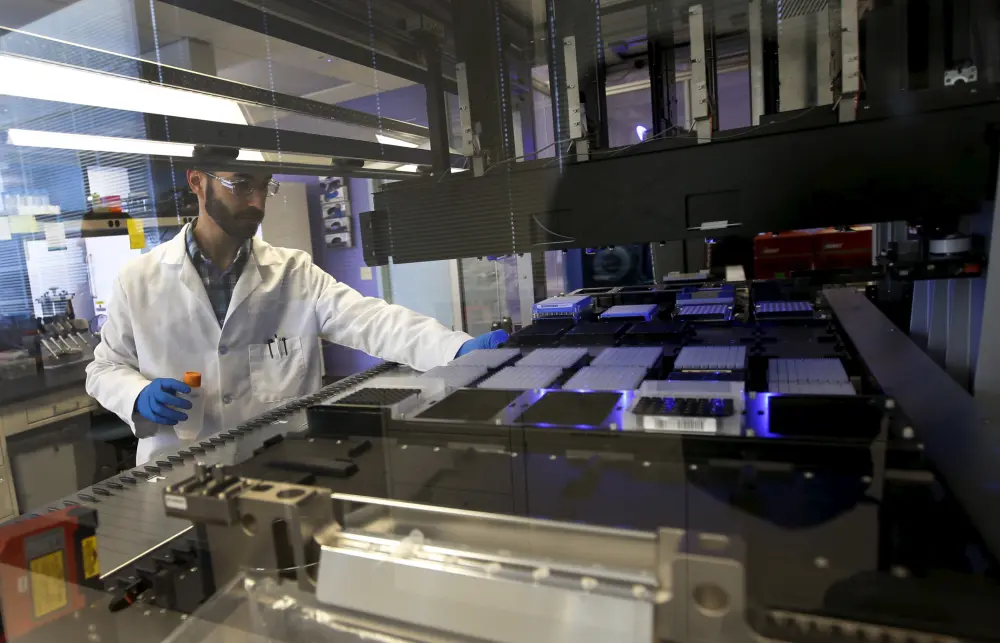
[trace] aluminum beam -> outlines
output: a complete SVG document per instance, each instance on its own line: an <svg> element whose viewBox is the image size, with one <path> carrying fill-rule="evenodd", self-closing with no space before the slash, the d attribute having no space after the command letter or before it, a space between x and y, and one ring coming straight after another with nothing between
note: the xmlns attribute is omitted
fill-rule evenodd
<svg viewBox="0 0 1000 643"><path fill-rule="evenodd" d="M334 158L391 162L403 164L432 165L432 155L430 151L393 145L384 145L367 141L317 135L271 128L225 124L177 117L151 116L148 120L147 139L189 144L203 144L296 154L327 156ZM455 155L451 159L456 166L462 164L462 157Z"/></svg>

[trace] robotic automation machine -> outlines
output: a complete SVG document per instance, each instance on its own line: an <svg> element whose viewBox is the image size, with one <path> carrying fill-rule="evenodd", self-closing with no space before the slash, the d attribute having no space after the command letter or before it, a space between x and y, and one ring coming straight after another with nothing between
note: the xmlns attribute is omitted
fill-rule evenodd
<svg viewBox="0 0 1000 643"><path fill-rule="evenodd" d="M1000 433L998 351L987 323L1000 314L1000 283L987 278L1000 153L1000 27L995 2L912 2L746 3L753 121L747 129L718 130L719 3L548 1L551 107L558 140L547 159L531 159L508 138L521 113L503 100L501 78L519 77L496 39L514 39L500 0L454 2L444 43L421 31L432 138L426 166L374 194L374 211L362 214L361 242L368 265L508 255L525 271L520 320L503 348L469 354L424 374L384 363L0 526L2 630L10 641L324 641L879 642L950 643L1000 640ZM754 279L749 262L729 268L721 250L705 259L705 240L860 223L875 224L871 267L794 270L776 279ZM649 12L648 53L654 120L649 141L610 147L600 24L611 24L619 4ZM541 252L649 243L657 266L655 283L578 289L553 297L535 296ZM678 119L674 77L677 29L663 25L678 14L690 49L689 120ZM449 155L445 113L435 99L453 83L461 99L462 158ZM796 62L817 39L826 43L821 82L795 84ZM454 44L455 78L442 70L441 52ZM806 46L786 39L798 28L813 30ZM268 20L274 29L289 27L277 8ZM344 173L372 171L344 161Z"/></svg>

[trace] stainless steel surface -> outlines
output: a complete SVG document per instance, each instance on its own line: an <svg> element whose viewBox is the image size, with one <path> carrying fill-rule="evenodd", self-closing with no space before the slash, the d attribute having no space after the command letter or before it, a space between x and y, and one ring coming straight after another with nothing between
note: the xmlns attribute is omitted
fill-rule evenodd
<svg viewBox="0 0 1000 643"><path fill-rule="evenodd" d="M346 519L344 529L331 531L323 544L316 597L328 605L407 622L422 627L489 641L650 641L652 634L654 604L667 600L669 593L661 589L655 572L661 537L669 551L675 551L682 533L673 529L658 534L601 528L431 507L334 494L336 504L370 503L365 512Z"/></svg>
<svg viewBox="0 0 1000 643"><path fill-rule="evenodd" d="M543 568L511 570L510 576L496 578L488 569L493 563L455 567L444 564L427 565L381 551L373 553L341 548L323 547L317 597L322 602L344 608L411 623L418 626L482 640L515 643L531 640L577 642L633 641L639 643L651 640L653 622L651 602L623 596L611 596L582 590L579 584L587 582L600 583L592 577L577 580L577 588L532 581L532 574Z"/></svg>
<svg viewBox="0 0 1000 643"><path fill-rule="evenodd" d="M942 239L931 239L928 243L928 252L932 255L937 255L946 256L963 254L968 252L971 248L971 240L969 237L960 235L951 235Z"/></svg>

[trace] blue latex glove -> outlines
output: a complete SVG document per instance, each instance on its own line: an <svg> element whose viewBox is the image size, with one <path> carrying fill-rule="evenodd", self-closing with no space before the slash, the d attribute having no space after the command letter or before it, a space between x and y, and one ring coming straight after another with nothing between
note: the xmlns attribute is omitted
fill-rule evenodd
<svg viewBox="0 0 1000 643"><path fill-rule="evenodd" d="M508 339L509 335L505 330L499 329L479 336L464 343L459 350L456 357L460 357L472 351L480 349L494 349L498 347Z"/></svg>
<svg viewBox="0 0 1000 643"><path fill-rule="evenodd" d="M183 394L190 393L190 387L182 382L172 378L159 378L154 380L141 391L136 400L135 409L142 417L157 424L174 425L189 418L186 414L175 409L189 409L193 406L190 401L178 396L178 393Z"/></svg>

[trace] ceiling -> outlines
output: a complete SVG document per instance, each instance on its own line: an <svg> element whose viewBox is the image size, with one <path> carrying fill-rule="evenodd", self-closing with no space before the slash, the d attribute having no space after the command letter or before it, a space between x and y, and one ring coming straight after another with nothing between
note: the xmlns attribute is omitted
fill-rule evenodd
<svg viewBox="0 0 1000 643"><path fill-rule="evenodd" d="M20 28L77 1L76 0L0 0L0 25L11 28Z"/></svg>

